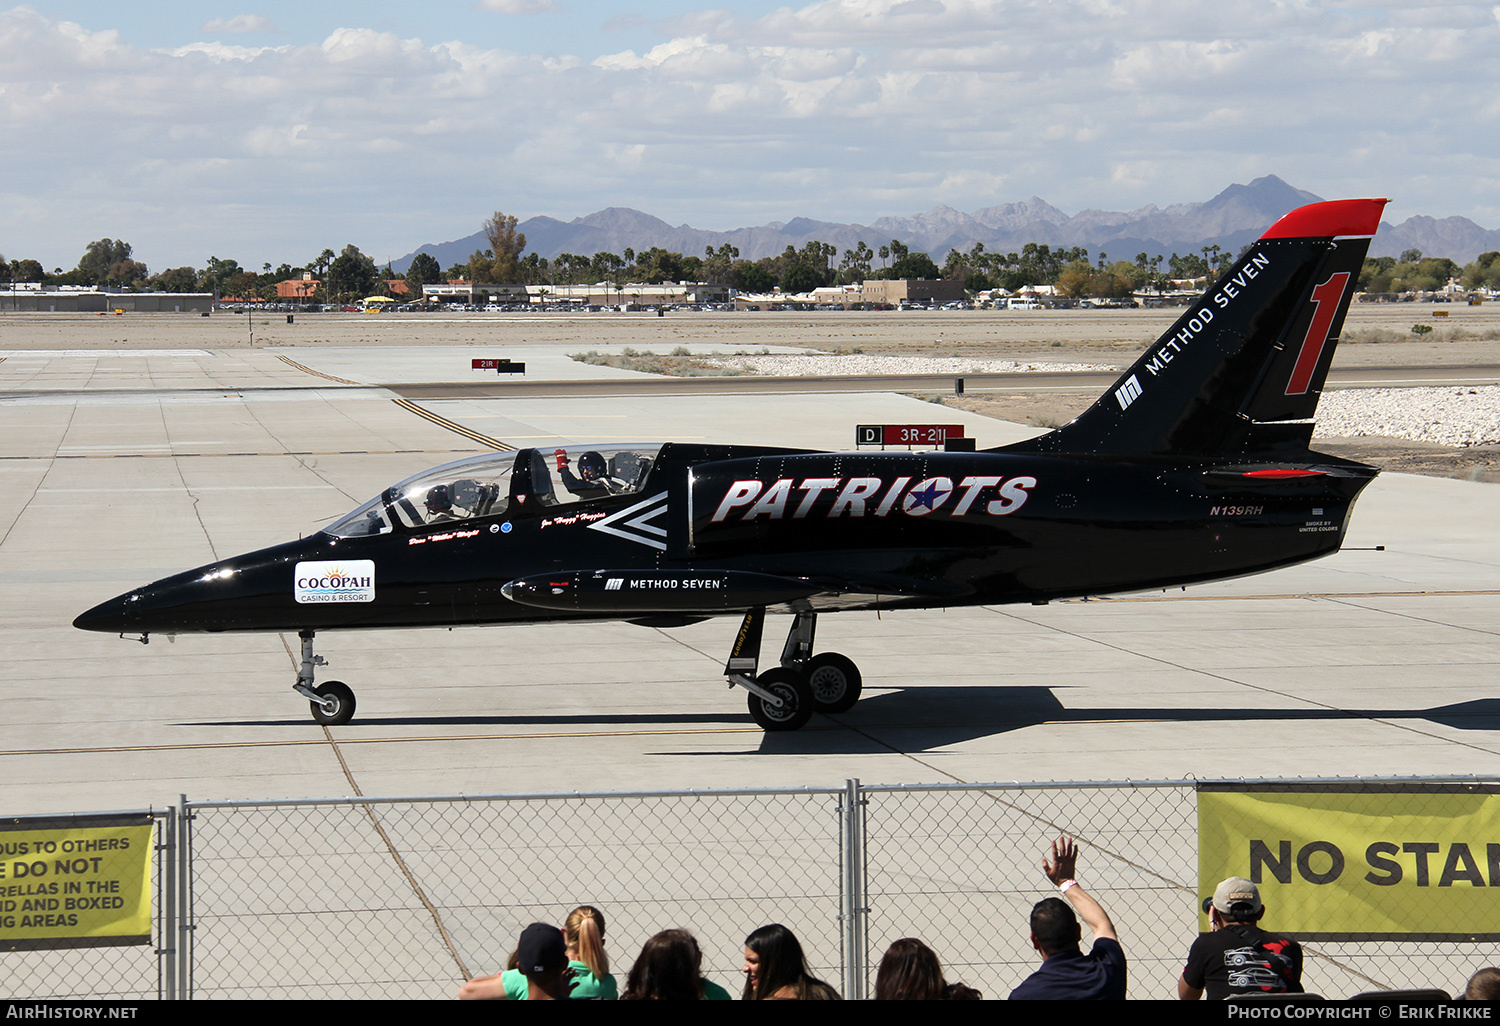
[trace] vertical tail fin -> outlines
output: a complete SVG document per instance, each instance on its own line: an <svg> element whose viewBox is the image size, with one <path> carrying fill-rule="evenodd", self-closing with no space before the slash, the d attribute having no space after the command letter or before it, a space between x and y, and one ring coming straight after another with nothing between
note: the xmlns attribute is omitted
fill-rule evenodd
<svg viewBox="0 0 1500 1026"><path fill-rule="evenodd" d="M1362 199L1318 203L1291 211L1266 231L1099 400L1071 423L1044 436L1005 448L1009 451L1076 453L1199 455L1261 453L1308 447L1316 408L1352 294L1386 200Z"/></svg>

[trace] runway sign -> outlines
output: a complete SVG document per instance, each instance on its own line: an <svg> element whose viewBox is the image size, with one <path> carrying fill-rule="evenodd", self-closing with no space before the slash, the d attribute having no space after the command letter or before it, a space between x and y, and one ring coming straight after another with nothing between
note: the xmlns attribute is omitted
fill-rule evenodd
<svg viewBox="0 0 1500 1026"><path fill-rule="evenodd" d="M947 438L962 438L964 434L963 425L858 425L856 429L856 445L898 445L943 446Z"/></svg>
<svg viewBox="0 0 1500 1026"><path fill-rule="evenodd" d="M525 362L514 362L508 359L490 358L471 358L471 370L494 370L498 373L525 373Z"/></svg>

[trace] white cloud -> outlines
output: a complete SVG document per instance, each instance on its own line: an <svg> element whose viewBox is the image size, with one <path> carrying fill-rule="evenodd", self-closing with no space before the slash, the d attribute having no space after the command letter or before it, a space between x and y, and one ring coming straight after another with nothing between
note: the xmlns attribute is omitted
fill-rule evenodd
<svg viewBox="0 0 1500 1026"><path fill-rule="evenodd" d="M1117 162L1110 169L1110 177L1112 181L1133 188L1143 187L1155 179L1162 169L1158 162L1150 161Z"/></svg>
<svg viewBox="0 0 1500 1026"><path fill-rule="evenodd" d="M954 169L944 175L939 187L942 191L961 193L983 193L998 194L1006 185L1006 177L988 169Z"/></svg>
<svg viewBox="0 0 1500 1026"><path fill-rule="evenodd" d="M475 6L480 9L511 15L526 15L556 11L560 7L552 0L478 0Z"/></svg>
<svg viewBox="0 0 1500 1026"><path fill-rule="evenodd" d="M261 157L284 156L294 148L306 145L309 141L306 137L309 126L304 123L289 126L283 125L260 126L253 129L246 135L244 142L245 148L251 153Z"/></svg>
<svg viewBox="0 0 1500 1026"><path fill-rule="evenodd" d="M655 47L640 56L630 50L595 58L594 65L603 70L619 72L661 69L673 77L697 80L732 77L746 69L752 61L750 52L721 43L710 43L702 36L689 38L676 38Z"/></svg>
<svg viewBox="0 0 1500 1026"><path fill-rule="evenodd" d="M71 45L79 60L84 63L100 63L121 54L124 49L120 43L118 30L110 30L92 32L75 23L63 21L56 24L56 34ZM18 8L13 12L22 16L35 13L26 8Z"/></svg>
<svg viewBox="0 0 1500 1026"><path fill-rule="evenodd" d="M1230 81L1241 75L1247 83L1255 81L1261 60L1274 58L1263 44L1253 48L1239 41L1216 39L1205 42L1187 40L1147 41L1122 52L1113 63L1112 78L1115 84L1130 88L1142 88L1152 84L1181 86L1194 81Z"/></svg>
<svg viewBox="0 0 1500 1026"><path fill-rule="evenodd" d="M322 54L332 63L350 65L357 65L366 70L384 69L393 73L410 72L418 70L411 66L413 59L419 60L431 53L418 39L402 39L393 33L361 28L338 28L321 43Z"/></svg>
<svg viewBox="0 0 1500 1026"><path fill-rule="evenodd" d="M257 33L274 33L278 31L269 18L255 14L242 14L227 18L214 18L203 25L201 31L209 33L244 34Z"/></svg>
<svg viewBox="0 0 1500 1026"><path fill-rule="evenodd" d="M617 168L639 168L642 164L645 156L646 148L643 144L624 145L611 145L606 147L605 154L609 164Z"/></svg>
<svg viewBox="0 0 1500 1026"><path fill-rule="evenodd" d="M230 60L247 61L269 52L285 52L291 50L291 46L273 47L245 47L215 42L197 42L163 52L175 57L183 57L193 54L200 54L219 61Z"/></svg>

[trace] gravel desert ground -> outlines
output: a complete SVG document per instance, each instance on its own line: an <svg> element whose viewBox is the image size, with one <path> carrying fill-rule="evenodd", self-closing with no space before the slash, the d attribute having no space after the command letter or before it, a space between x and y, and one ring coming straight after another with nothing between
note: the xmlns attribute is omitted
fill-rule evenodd
<svg viewBox="0 0 1500 1026"><path fill-rule="evenodd" d="M0 349L147 348L333 345L552 345L575 347L622 345L666 351L680 345L791 346L921 356L955 355L1017 359L1122 361L1158 337L1181 313L1180 309L1124 310L756 313L589 313L489 314L471 313L387 314L301 313L288 325L286 313L257 313L251 316L218 312L209 317L186 314L11 314L0 305ZM1338 356L1341 367L1490 362L1500 341L1500 304L1355 304L1349 316L1345 335L1382 331L1408 336L1414 323L1436 328L1424 341L1345 345ZM1463 332L1465 342L1442 341L1445 332Z"/></svg>

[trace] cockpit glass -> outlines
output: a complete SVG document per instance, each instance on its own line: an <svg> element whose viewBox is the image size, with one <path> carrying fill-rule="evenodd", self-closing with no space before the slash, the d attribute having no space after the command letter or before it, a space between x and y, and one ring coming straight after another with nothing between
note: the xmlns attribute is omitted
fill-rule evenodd
<svg viewBox="0 0 1500 1026"><path fill-rule="evenodd" d="M504 452L468 458L425 471L398 483L328 527L326 533L339 537L357 537L384 534L393 530L393 524L407 529L440 524L454 524L475 518L503 513L508 505L516 453Z"/></svg>
<svg viewBox="0 0 1500 1026"><path fill-rule="evenodd" d="M657 444L576 445L558 448L533 450L530 463L532 487L538 501L542 506L563 505L605 497L635 494L643 490L661 447Z"/></svg>

